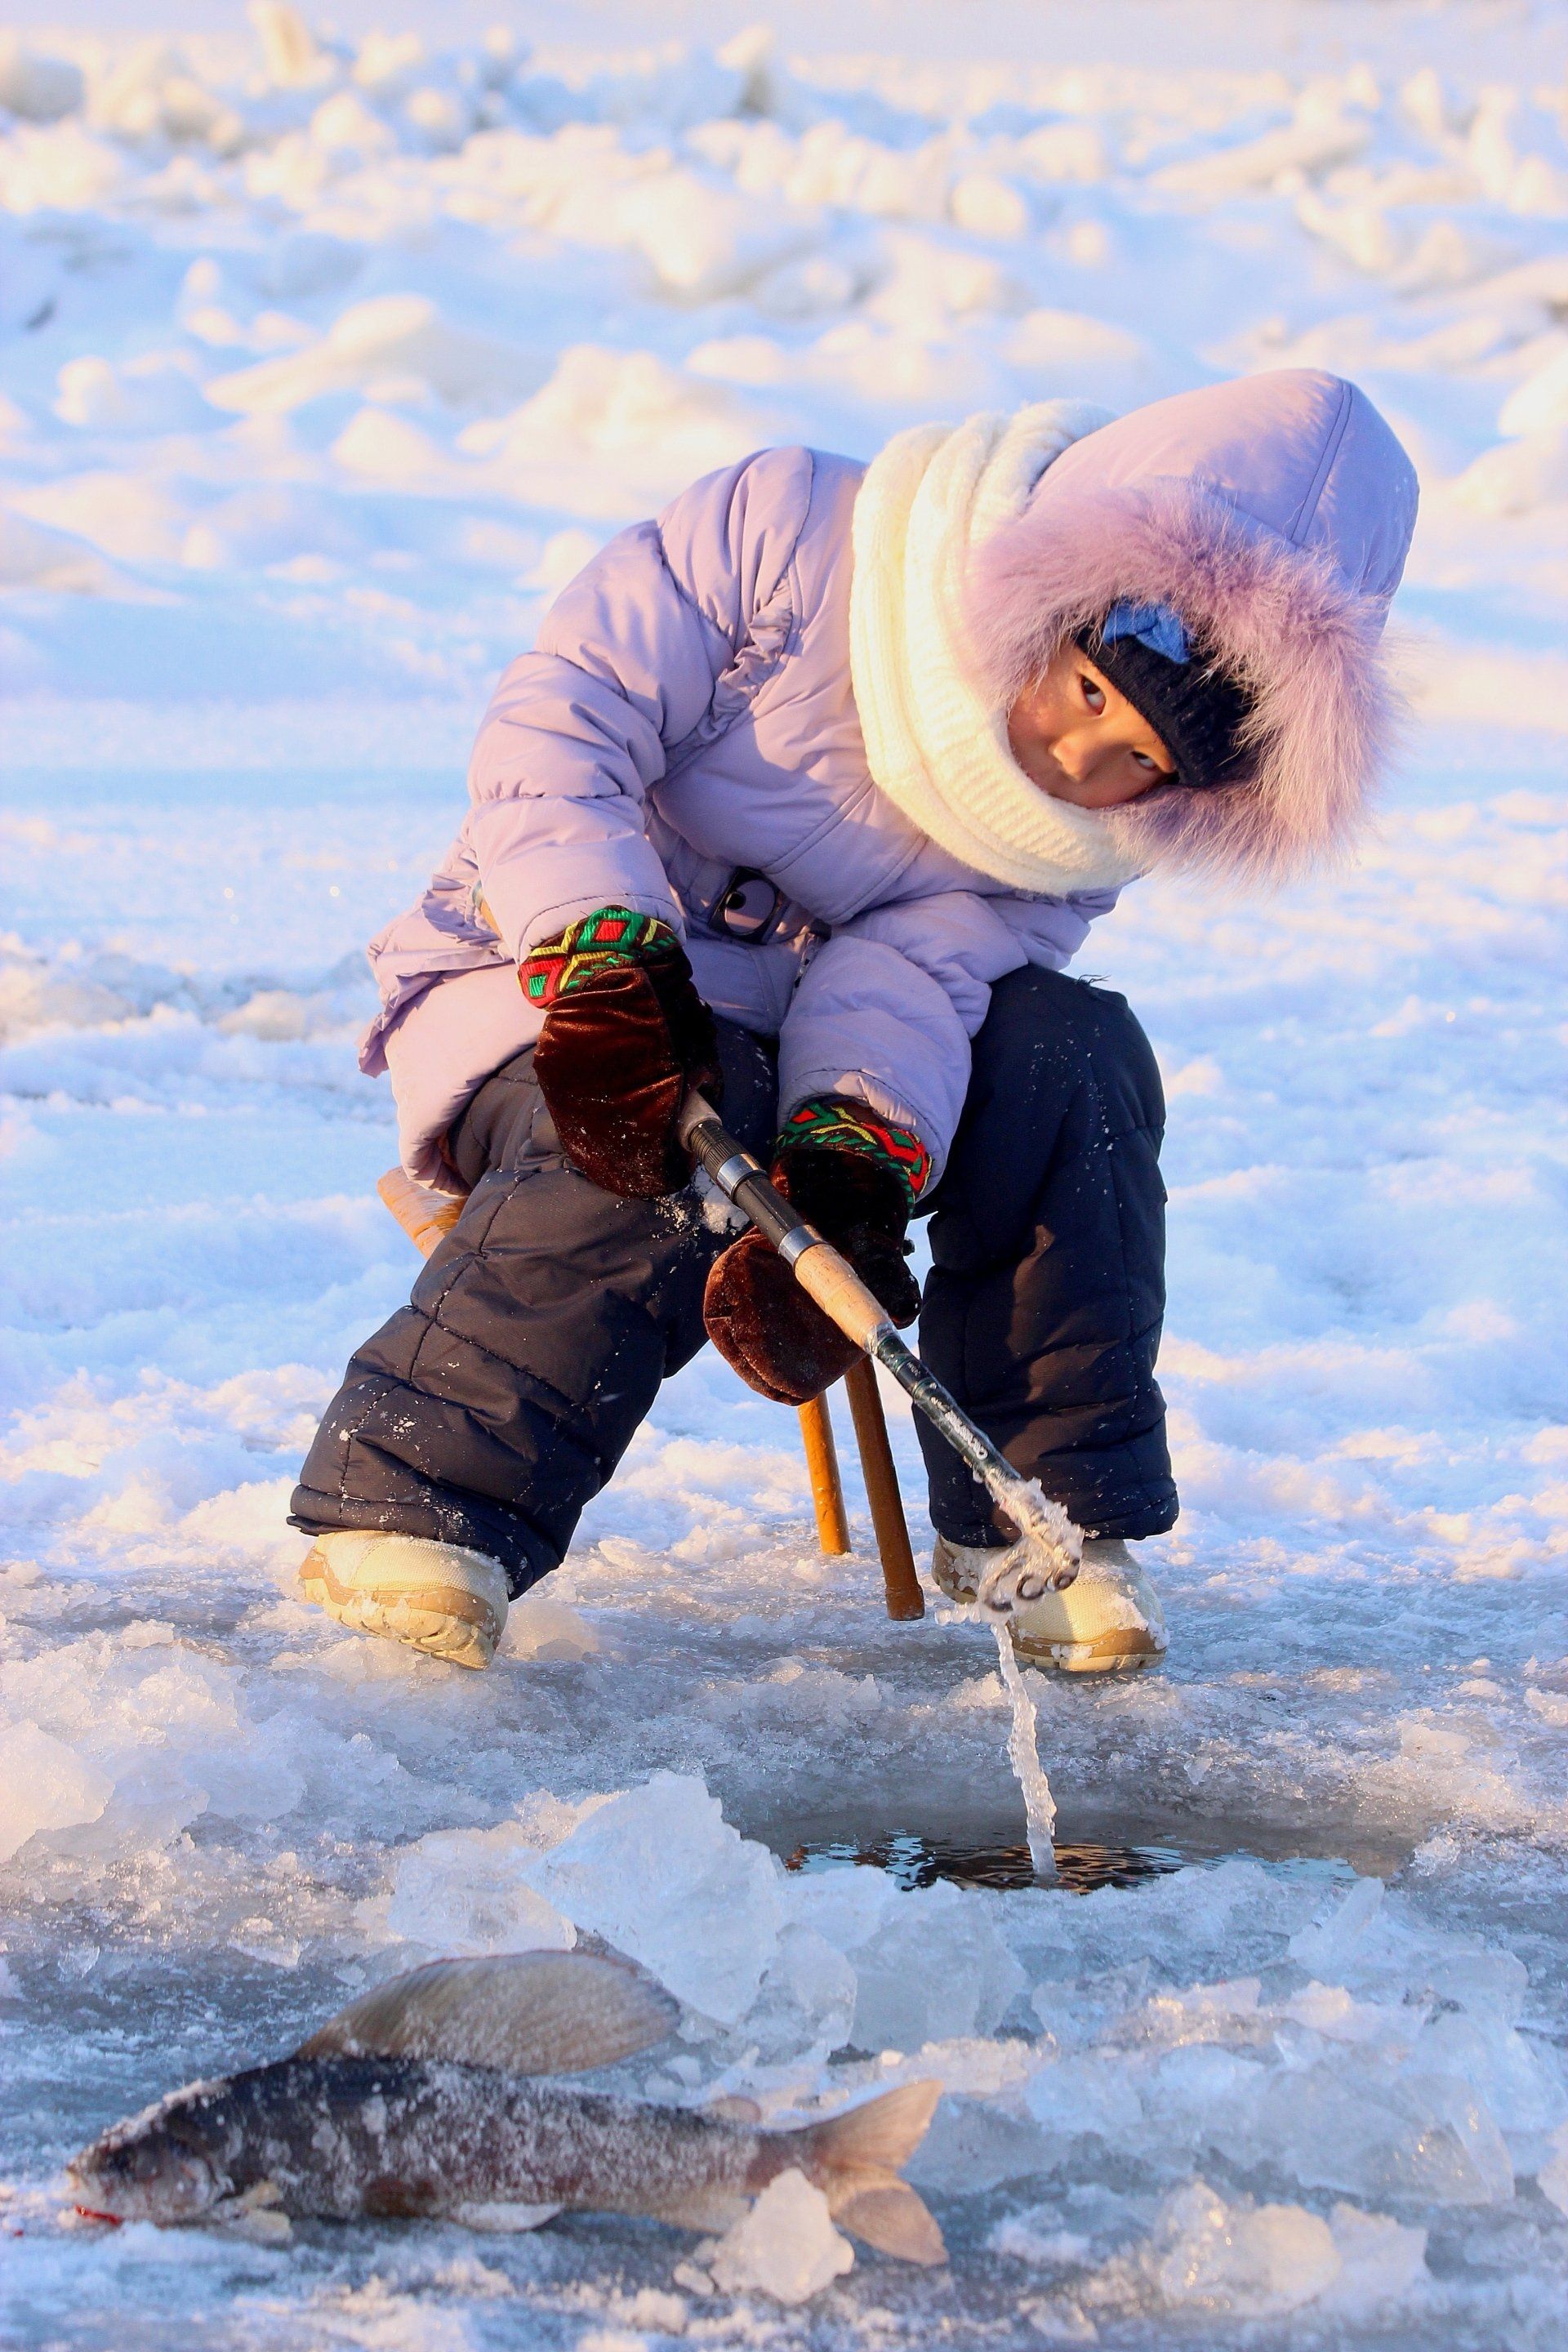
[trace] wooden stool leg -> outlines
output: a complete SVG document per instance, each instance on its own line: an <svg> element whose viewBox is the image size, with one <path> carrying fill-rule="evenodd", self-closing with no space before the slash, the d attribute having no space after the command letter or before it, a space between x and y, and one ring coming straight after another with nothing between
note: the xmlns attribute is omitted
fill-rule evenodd
<svg viewBox="0 0 1568 2352"><path fill-rule="evenodd" d="M873 1361L862 1355L845 1376L884 1579L887 1612L895 1621L912 1621L924 1616L924 1598L917 1577Z"/></svg>
<svg viewBox="0 0 1568 2352"><path fill-rule="evenodd" d="M811 1485L818 1538L823 1553L835 1557L847 1555L851 1547L838 1463L826 1393L799 1407L799 1416Z"/></svg>

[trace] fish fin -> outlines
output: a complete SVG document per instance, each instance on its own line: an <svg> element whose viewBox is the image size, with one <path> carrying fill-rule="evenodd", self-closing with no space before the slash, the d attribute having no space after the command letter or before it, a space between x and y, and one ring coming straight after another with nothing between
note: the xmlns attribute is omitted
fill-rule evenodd
<svg viewBox="0 0 1568 2352"><path fill-rule="evenodd" d="M801 2137L809 2140L813 2164L823 2173L868 2170L895 2174L915 2151L923 2137L942 2093L942 2085L930 2080L905 2084L807 2129Z"/></svg>
<svg viewBox="0 0 1568 2352"><path fill-rule="evenodd" d="M261 2244L286 2242L293 2236L290 2220L281 2210L283 2192L275 2181L268 2178L240 2195L222 2200L211 2211L210 2219L237 2234Z"/></svg>
<svg viewBox="0 0 1568 2352"><path fill-rule="evenodd" d="M940 2229L918 2195L898 2178L898 2168L910 2158L925 2135L942 2087L930 2081L907 2084L792 2136L809 2178L825 2191L833 2218L864 2242L900 2258L928 2265L947 2260Z"/></svg>
<svg viewBox="0 0 1568 2352"><path fill-rule="evenodd" d="M668 2037L679 2017L679 2005L656 1981L631 1963L574 1950L436 1961L380 1985L343 2010L308 2039L295 2054L302 2058L344 2055L445 2060L528 2074L549 2074L589 2071L636 2053Z"/></svg>
<svg viewBox="0 0 1568 2352"><path fill-rule="evenodd" d="M940 2227L916 2191L900 2179L874 2178L867 2186L854 2188L844 2200L829 2197L833 2220L863 2242L890 2256L926 2266L944 2264L948 2257Z"/></svg>
<svg viewBox="0 0 1568 2352"><path fill-rule="evenodd" d="M738 2094L723 2094L706 2103L700 2112L708 2118L747 2126L759 2125L763 2119L763 2109L755 2099Z"/></svg>

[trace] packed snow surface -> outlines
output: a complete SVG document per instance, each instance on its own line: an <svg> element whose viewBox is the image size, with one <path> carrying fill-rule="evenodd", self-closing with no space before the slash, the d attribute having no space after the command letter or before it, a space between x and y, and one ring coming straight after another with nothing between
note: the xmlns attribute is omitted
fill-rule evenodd
<svg viewBox="0 0 1568 2352"><path fill-rule="evenodd" d="M92 31L0 37L0 1131L5 1531L0 1538L0 2336L30 2347L858 2346L1560 2347L1568 2273L1568 1592L1564 750L1568 743L1568 23L1563 8L1407 5L799 5L747 32L714 6L559 11L349 5L331 37L283 5L105 0ZM361 942L415 892L457 823L467 746L489 681L593 548L703 470L784 437L868 454L906 422L1063 394L1124 405L1239 370L1305 362L1353 373L1389 414L1420 465L1424 512L1400 615L1415 719L1380 831L1344 875L1252 907L1144 883L1096 930L1081 966L1128 992L1154 1038L1170 1093L1171 1301L1163 1363L1184 1516L1146 1555L1171 1616L1170 1663L1143 1680L1027 1682L1065 1841L1161 1842L1209 1862L1100 1892L903 1883L888 1869L784 1865L912 1840L1024 1846L1005 1695L984 1628L940 1604L915 1627L886 1621L864 1520L851 1561L818 1555L795 1423L704 1358L669 1387L559 1575L519 1610L483 1677L343 1633L295 1600L286 1496L347 1351L405 1292L411 1254L372 1189L393 1155L390 1101L353 1059L372 1002ZM651 2223L579 2218L512 2237L413 2225L248 2236L71 2227L60 2166L97 2129L186 2079L281 2053L358 1988L434 1954L567 1947L593 1934L635 1955L681 1998L682 2034L615 2078L659 2099L745 2098L784 2120L921 2076L949 2092L910 2173L947 2234L952 2269L922 2273L845 2244L809 2184L786 2178L717 2245ZM908 1497L920 1498L913 1431L889 1396Z"/></svg>

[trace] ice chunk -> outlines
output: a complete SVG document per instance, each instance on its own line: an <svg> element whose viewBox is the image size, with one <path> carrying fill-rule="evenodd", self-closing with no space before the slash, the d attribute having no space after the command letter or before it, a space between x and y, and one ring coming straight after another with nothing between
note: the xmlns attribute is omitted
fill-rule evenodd
<svg viewBox="0 0 1568 2352"><path fill-rule="evenodd" d="M1428 1927L1401 1895L1385 1896L1381 1881L1361 1880L1349 1896L1290 1937L1289 1956L1329 1986L1337 1984L1355 1994L1402 2003L1411 1987L1455 2002L1472 2015L1507 2024L1518 2019L1528 1984L1528 1973L1516 1956L1468 1937Z"/></svg>
<svg viewBox="0 0 1568 2352"><path fill-rule="evenodd" d="M1340 2278L1342 2261L1328 2223L1300 2207L1270 2204L1254 2208L1247 2200L1230 2205L1205 2182L1196 2179L1167 2200L1146 2257L1150 2276L1167 2303L1219 2310L1243 2317L1268 2317L1290 2312L1315 2299Z"/></svg>
<svg viewBox="0 0 1568 2352"><path fill-rule="evenodd" d="M575 1662L599 1653L604 1645L595 1630L573 1607L536 1590L511 1604L501 1648L503 1654L544 1663Z"/></svg>
<svg viewBox="0 0 1568 2352"><path fill-rule="evenodd" d="M1321 2297L1322 2307L1351 2317L1361 2317L1407 2294L1426 2272L1426 2231L1403 2225L1387 2216L1364 2212L1342 2201L1332 2208L1329 2222L1342 2266L1340 2274Z"/></svg>
<svg viewBox="0 0 1568 2352"><path fill-rule="evenodd" d="M851 2038L864 2048L917 2050L928 2041L992 2033L1026 1981L984 1895L942 1882L929 1888L900 1893L871 1939L850 1952L859 1981Z"/></svg>
<svg viewBox="0 0 1568 2352"><path fill-rule="evenodd" d="M1513 2168L1506 2145L1489 2109L1461 2077L1369 2064L1363 2053L1346 2051L1331 2063L1277 2075L1258 2105L1254 2124L1256 2150L1306 2186L1333 2189L1356 2195L1415 2199L1439 2205L1473 2205L1506 2201L1513 2193Z"/></svg>
<svg viewBox="0 0 1568 2352"><path fill-rule="evenodd" d="M1026 1979L996 1922L994 1900L981 1890L962 1890L947 1883L904 1892L881 1873L846 1869L791 1882L785 1898L795 1919L814 1928L847 1957L857 1971L858 1990L850 2038L865 2049L918 2050L924 2042L993 2032Z"/></svg>
<svg viewBox="0 0 1568 2352"><path fill-rule="evenodd" d="M1568 2116L1568 2104L1557 2053L1549 2041L1520 2035L1505 2020L1482 2013L1469 2016L1445 2008L1423 2025L1411 2053L1415 2071L1438 2073L1466 2085L1489 2108L1506 2139L1532 2157L1540 2141Z"/></svg>
<svg viewBox="0 0 1568 2352"><path fill-rule="evenodd" d="M437 1955L468 1957L511 1951L571 1948L577 1941L574 1927L528 1882L528 1870L538 1859L537 1843L519 1823L508 1822L492 1829L432 1832L404 1850L396 1862L390 1896L360 1907L360 1924L377 1940L388 1937L411 1942Z"/></svg>
<svg viewBox="0 0 1568 2352"><path fill-rule="evenodd" d="M1551 2157L1537 2173L1537 2184L1542 2193L1560 2211L1568 2217L1568 2123L1564 2123L1552 2136Z"/></svg>
<svg viewBox="0 0 1568 2352"><path fill-rule="evenodd" d="M784 1916L777 1864L764 1847L742 1839L724 1821L719 1803L696 1778L659 1771L644 1787L626 1791L599 1807L560 1844L527 1867L531 1884L580 1928L592 1931L641 1963L689 2006L722 2023L737 2023L753 2003L777 1945Z"/></svg>
<svg viewBox="0 0 1568 2352"><path fill-rule="evenodd" d="M854 2249L833 2224L826 2195L794 2167L773 2179L747 2215L727 2232L711 2257L710 2271L715 2283L728 2294L759 2291L784 2304L802 2305L854 2267Z"/></svg>
<svg viewBox="0 0 1568 2352"><path fill-rule="evenodd" d="M1384 1892L1381 1880L1370 1877L1362 1879L1342 1903L1290 1939L1289 1954L1304 1968L1327 1974L1345 1965L1382 1906Z"/></svg>
<svg viewBox="0 0 1568 2352"><path fill-rule="evenodd" d="M1142 2133L1144 2110L1132 2068L1112 2053L1096 2052L1068 2058L1043 2067L1027 2087L1026 2100L1031 2113L1056 2145L1066 2145L1079 2135L1093 2135L1112 2145L1135 2141Z"/></svg>
<svg viewBox="0 0 1568 2352"><path fill-rule="evenodd" d="M61 1829L95 1822L100 1817L115 1786L110 1776L31 1721L24 1720L8 1725L5 1734L5 1773L0 1784L0 1862L7 1861L37 1832Z"/></svg>
<svg viewBox="0 0 1568 2352"><path fill-rule="evenodd" d="M1335 2204L1327 2221L1300 2206L1226 2200L1200 2178L1169 2197L1135 2265L1167 2304L1243 2318L1268 2318L1310 2306L1343 2319L1364 2319L1408 2294L1425 2274L1426 2232L1344 2203ZM1114 2262L1097 2285L1097 2301L1119 2301L1129 2290Z"/></svg>
<svg viewBox="0 0 1568 2352"><path fill-rule="evenodd" d="M796 1924L785 1926L763 1982L760 1998L746 2020L747 2033L757 2037L764 2051L791 2055L814 2049L824 2056L850 2039L858 1991L857 1971L839 1949L811 1927Z"/></svg>
<svg viewBox="0 0 1568 2352"><path fill-rule="evenodd" d="M1034 2063L1029 2043L983 2041L923 2046L910 2071L943 2084L944 2093L927 2136L905 2168L911 2185L941 2191L957 2189L971 2196L983 2194L1010 2181L1032 2179L1051 2172L1059 2145L1030 2115L1016 2094L1016 2081L988 2079L983 2066L965 2063L972 2058L999 2056L1004 2050L1022 2053L1025 2068Z"/></svg>

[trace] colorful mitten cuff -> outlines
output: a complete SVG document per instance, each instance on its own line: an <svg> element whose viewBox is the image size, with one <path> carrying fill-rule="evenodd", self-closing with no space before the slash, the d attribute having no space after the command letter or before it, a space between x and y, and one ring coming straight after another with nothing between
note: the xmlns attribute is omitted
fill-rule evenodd
<svg viewBox="0 0 1568 2352"><path fill-rule="evenodd" d="M542 1010L601 973L627 966L652 967L674 957L685 961L679 940L672 928L659 918L613 906L603 908L570 924L555 938L534 944L518 968L524 998Z"/></svg>
<svg viewBox="0 0 1568 2352"><path fill-rule="evenodd" d="M898 1181L908 1214L930 1181L931 1153L912 1131L881 1118L864 1104L843 1097L809 1097L790 1113L775 1144L775 1156L792 1149L827 1150L855 1153L885 1170Z"/></svg>

